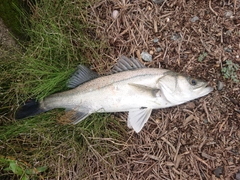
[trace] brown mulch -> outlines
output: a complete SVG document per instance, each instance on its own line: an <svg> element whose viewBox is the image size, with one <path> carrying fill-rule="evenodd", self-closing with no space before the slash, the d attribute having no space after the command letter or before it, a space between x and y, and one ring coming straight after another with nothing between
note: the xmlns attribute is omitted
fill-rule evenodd
<svg viewBox="0 0 240 180"><path fill-rule="evenodd" d="M89 145L89 155L86 159L86 168L91 174L84 179L198 179L202 180L213 179L239 179L240 167L240 85L230 80L224 79L221 70L227 59L240 65L240 0L166 0L161 4L156 4L149 0L132 1L128 0L117 1L113 0L104 0L90 7L88 21L96 26L96 39L106 41L110 46L102 59L92 60L93 68L101 73L102 69L110 69L109 63L114 64L120 55L130 56L141 58L140 53L144 51L153 54L153 61L144 64L149 67L162 67L210 81L215 88L214 92L207 96L180 106L154 111L150 119L143 129L139 134L129 131L129 138L120 143L113 139L94 138L95 142L116 147L116 149L100 155L92 149L94 144ZM219 80L225 84L224 90L218 91L216 87ZM206 51L207 55L202 62L198 62L198 57ZM113 10L118 10L120 14L115 20L112 16ZM126 114L118 114L120 120L126 121ZM199 19L192 22L195 17ZM237 74L240 79L239 69ZM160 53L156 50L160 48ZM157 38L158 42L153 41Z"/></svg>

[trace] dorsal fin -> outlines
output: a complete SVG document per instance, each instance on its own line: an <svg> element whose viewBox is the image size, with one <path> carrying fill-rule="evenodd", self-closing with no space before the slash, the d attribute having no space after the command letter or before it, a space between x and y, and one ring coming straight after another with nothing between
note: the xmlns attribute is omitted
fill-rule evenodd
<svg viewBox="0 0 240 180"><path fill-rule="evenodd" d="M137 59L133 58L128 58L125 56L121 56L116 64L113 66L112 71L113 73L117 73L119 72L131 70L143 68L147 68Z"/></svg>
<svg viewBox="0 0 240 180"><path fill-rule="evenodd" d="M93 79L97 78L98 76L99 75L95 72L94 72L88 68L82 65L79 65L77 68L77 69L70 79L68 80L67 87L72 88L74 88L80 85L81 84Z"/></svg>

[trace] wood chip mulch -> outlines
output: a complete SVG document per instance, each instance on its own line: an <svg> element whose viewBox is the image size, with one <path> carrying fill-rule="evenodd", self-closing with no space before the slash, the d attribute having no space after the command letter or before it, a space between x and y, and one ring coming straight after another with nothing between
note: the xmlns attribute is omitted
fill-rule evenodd
<svg viewBox="0 0 240 180"><path fill-rule="evenodd" d="M139 134L129 131L129 137L120 142L113 139L95 139L95 142L109 146L110 151L99 154L92 150L86 161L90 174L85 179L198 179L202 180L215 179L240 179L240 85L222 77L221 68L226 65L226 60L230 60L236 64L240 65L240 0L166 0L158 5L150 0L140 0L136 1L126 0L117 1L113 0L105 0L97 3L89 9L89 23L96 25L96 39L104 41L111 47L105 53L102 59L93 60L93 67L99 72L104 68L109 70L121 54L130 57L136 57L142 60L141 55L143 51L150 53L153 58L152 62L144 62L147 67L162 67L210 81L215 88L220 80L225 84L224 88L220 91L216 88L209 96L175 107L154 111L150 119L143 129ZM116 114L124 122L127 118L126 114ZM113 19L112 14L115 9L120 13ZM206 55L200 63L199 58L204 52ZM236 75L240 78L239 69Z"/></svg>

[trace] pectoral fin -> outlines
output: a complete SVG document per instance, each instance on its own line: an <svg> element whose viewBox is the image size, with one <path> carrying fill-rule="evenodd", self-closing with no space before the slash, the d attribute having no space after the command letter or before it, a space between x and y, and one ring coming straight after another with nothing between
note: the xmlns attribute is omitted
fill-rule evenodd
<svg viewBox="0 0 240 180"><path fill-rule="evenodd" d="M145 108L147 109L138 109L129 111L128 120L128 126L129 128L133 128L136 133L140 132L144 125L146 123L150 116L152 111L152 109Z"/></svg>
<svg viewBox="0 0 240 180"><path fill-rule="evenodd" d="M146 86L140 84L130 83L129 84L129 85L136 89L138 93L140 92L144 92L149 94L150 96L157 97L161 96L161 90L159 89Z"/></svg>

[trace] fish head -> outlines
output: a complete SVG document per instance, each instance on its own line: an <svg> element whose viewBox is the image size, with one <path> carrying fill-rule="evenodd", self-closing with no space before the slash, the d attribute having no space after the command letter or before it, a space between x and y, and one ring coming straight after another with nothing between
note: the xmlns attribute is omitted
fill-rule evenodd
<svg viewBox="0 0 240 180"><path fill-rule="evenodd" d="M212 87L208 86L208 82L186 76L170 71L169 71L164 74L164 76L160 78L158 82L158 86L164 96L172 105L176 105L181 104L186 102L206 95L213 91Z"/></svg>

